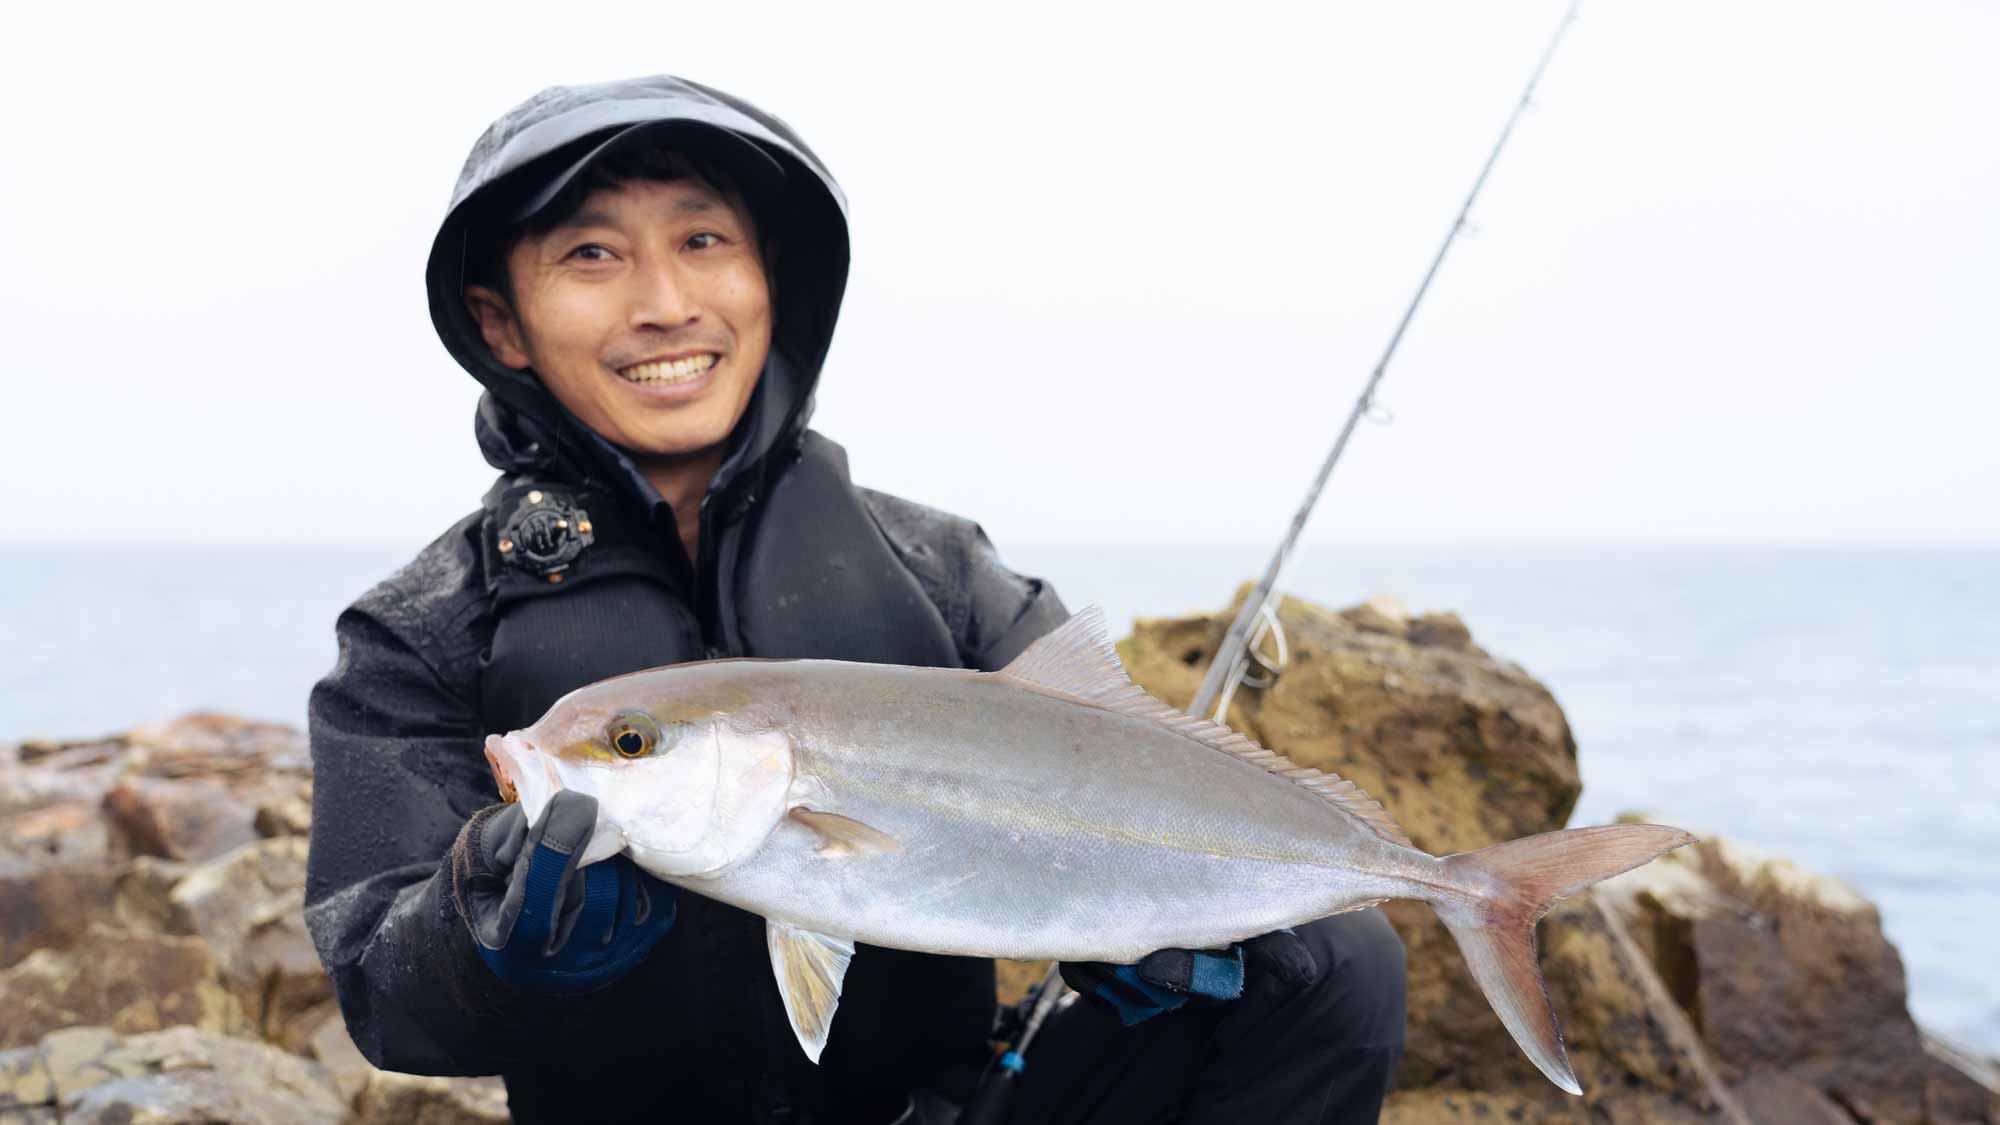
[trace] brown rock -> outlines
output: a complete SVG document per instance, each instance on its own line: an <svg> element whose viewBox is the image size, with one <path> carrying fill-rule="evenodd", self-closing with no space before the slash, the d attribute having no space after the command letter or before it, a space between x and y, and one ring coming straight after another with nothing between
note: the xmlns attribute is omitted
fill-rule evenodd
<svg viewBox="0 0 2000 1125"><path fill-rule="evenodd" d="M1643 951L1630 938L1618 916L1592 892L1559 904L1538 929L1542 968L1574 1067L1586 1092L1580 1102L1547 1082L1514 1043L1467 972L1449 934L1427 906L1400 902L1389 905L1389 916L1404 937L1410 964L1408 1037L1397 1089L1479 1090L1505 1095L1496 1105L1537 1107L1529 1120L1570 1121L1568 1103L1578 1103L1613 1120L1675 1121L1684 1120L1750 1121L1714 1067L1699 1036L1665 993Z"/></svg>
<svg viewBox="0 0 2000 1125"><path fill-rule="evenodd" d="M136 778L117 785L105 794L102 808L119 848L126 854L197 862L209 859L257 838L252 821L255 814L229 786L214 779L200 778L165 782Z"/></svg>
<svg viewBox="0 0 2000 1125"><path fill-rule="evenodd" d="M61 951L38 950L0 974L0 1011L7 1016L0 1028L0 1048L25 1046L58 1029L78 1025L102 1025L124 1033L149 1031L180 1024L231 1034L251 1034L254 1027L225 983L212 951L201 939L132 934L95 923L73 950Z"/></svg>
<svg viewBox="0 0 2000 1125"><path fill-rule="evenodd" d="M1924 1121L1927 1061L1922 1039L1908 1012L1901 959L1883 934L1876 909L1850 887L1728 841L1710 838L1618 880L1606 894L1617 896L1672 991L1733 1081L1775 1073L1803 1083L1852 1116L1871 1121Z"/></svg>
<svg viewBox="0 0 2000 1125"><path fill-rule="evenodd" d="M190 1071L115 1080L89 1089L59 1119L66 1125L214 1125L218 1123L249 1123L282 1122L292 1125L339 1125L345 1118L344 1108L330 1098L308 1099L261 1087L256 1077L213 1071Z"/></svg>
<svg viewBox="0 0 2000 1125"><path fill-rule="evenodd" d="M1291 663L1271 689L1238 691L1230 712L1231 724L1266 747L1350 779L1388 806L1419 846L1442 855L1563 826L1580 792L1575 743L1562 713L1549 691L1514 665L1494 659L1476 648L1413 644L1406 636L1399 608L1381 600L1337 614L1297 599L1283 598L1277 612L1289 640ZM1140 622L1118 651L1136 681L1167 703L1186 706L1234 613Z"/></svg>
<svg viewBox="0 0 2000 1125"><path fill-rule="evenodd" d="M277 1122L338 1122L343 1108L330 1078L321 1067L269 1047L183 1026L127 1037L101 1027L79 1027L52 1032L37 1047L65 1122Z"/></svg>
<svg viewBox="0 0 2000 1125"><path fill-rule="evenodd" d="M171 904L212 947L225 975L266 1038L279 1038L285 1023L295 1015L332 999L331 985L305 927L302 911L307 843L305 837L289 836L250 843L189 872L172 890Z"/></svg>
<svg viewBox="0 0 2000 1125"><path fill-rule="evenodd" d="M1926 1112L1929 1120L1969 1125L2000 1125L2000 1060L1981 1056L1965 1047L1933 1034L1925 1033L1924 1046L1929 1062L1926 1085Z"/></svg>
<svg viewBox="0 0 2000 1125"><path fill-rule="evenodd" d="M296 794L282 796L259 805L253 817L253 826L258 835L266 838L309 835L311 819L311 784L306 782Z"/></svg>
<svg viewBox="0 0 2000 1125"><path fill-rule="evenodd" d="M1834 1102L1813 1085L1780 1072L1762 1072L1750 1076L1737 1084L1732 1091L1755 1121L1804 1125L1853 1125L1854 1121L1841 1106Z"/></svg>
<svg viewBox="0 0 2000 1125"><path fill-rule="evenodd" d="M309 1035L304 1053L317 1060L330 1074L345 1104L353 1105L372 1080L380 1071L370 1063L353 1042L337 1010L319 1023Z"/></svg>
<svg viewBox="0 0 2000 1125"><path fill-rule="evenodd" d="M35 950L67 948L85 932L93 919L101 914L114 882L112 872L97 866L16 867L11 871L0 864L0 970L15 964Z"/></svg>
<svg viewBox="0 0 2000 1125"><path fill-rule="evenodd" d="M1457 1125L1461 1123L1485 1125L1584 1125L1596 1121L1582 1100L1565 1096L1560 1100L1509 1091L1498 1092L1443 1088L1414 1090L1396 1089L1389 1097L1379 1119L1382 1125Z"/></svg>
<svg viewBox="0 0 2000 1125"><path fill-rule="evenodd" d="M996 994L1000 1004L1011 1005L1023 999L1035 985L1044 979L1050 962L1044 961L1016 961L1003 959L995 961L996 979Z"/></svg>
<svg viewBox="0 0 2000 1125"><path fill-rule="evenodd" d="M195 926L183 907L174 900L173 891L190 870L190 865L141 855L119 867L112 889L109 921L118 927L133 931L185 936L196 934Z"/></svg>
<svg viewBox="0 0 2000 1125"><path fill-rule="evenodd" d="M1377 594L1358 605L1340 611L1339 616L1357 629L1401 638L1406 636L1410 617L1407 607L1401 600L1391 595ZM1238 604L1243 596L1239 593Z"/></svg>
<svg viewBox="0 0 2000 1125"><path fill-rule="evenodd" d="M445 1078L378 1071L357 1100L352 1125L504 1125L511 1120L504 1085L499 1078Z"/></svg>
<svg viewBox="0 0 2000 1125"><path fill-rule="evenodd" d="M293 726L210 712L197 712L135 728L123 737L146 755L146 772L156 777L223 776L231 774L288 772L303 775L310 775L310 756L303 733Z"/></svg>
<svg viewBox="0 0 2000 1125"><path fill-rule="evenodd" d="M40 1106L54 1107L56 1097L55 1086L39 1045L0 1051L0 1120L5 1120L5 1114Z"/></svg>
<svg viewBox="0 0 2000 1125"><path fill-rule="evenodd" d="M1472 648L1470 630L1455 613L1441 612L1419 616L1409 623L1407 635L1412 644L1462 651Z"/></svg>
<svg viewBox="0 0 2000 1125"><path fill-rule="evenodd" d="M344 1101L353 1107L352 1125L483 1125L509 1121L504 1083L499 1078L438 1078L387 1072L373 1067L352 1042L337 1012L321 1023L310 1037L310 1051L335 1081Z"/></svg>

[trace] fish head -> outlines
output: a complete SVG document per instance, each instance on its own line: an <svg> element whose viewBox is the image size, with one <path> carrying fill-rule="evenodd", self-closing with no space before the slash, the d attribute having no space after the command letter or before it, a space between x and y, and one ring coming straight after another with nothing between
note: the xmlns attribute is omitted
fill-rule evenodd
<svg viewBox="0 0 2000 1125"><path fill-rule="evenodd" d="M598 823L578 865L587 865L623 851L659 877L711 875L756 851L783 815L793 775L792 747L781 726L745 697L667 668L603 681L568 694L531 727L486 739L486 756L504 799L520 802L530 823L536 823L554 792L565 789L589 794L598 801Z"/></svg>

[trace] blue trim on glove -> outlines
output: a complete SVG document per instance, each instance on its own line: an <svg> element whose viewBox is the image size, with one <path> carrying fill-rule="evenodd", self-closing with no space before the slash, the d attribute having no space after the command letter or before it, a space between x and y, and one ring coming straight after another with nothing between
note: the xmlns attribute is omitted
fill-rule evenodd
<svg viewBox="0 0 2000 1125"><path fill-rule="evenodd" d="M1150 1018L1179 1008L1187 1002L1186 995L1152 983L1143 978L1138 965L1120 965L1111 974L1137 996L1126 993L1123 989L1109 988L1100 990L1097 995L1111 1003L1124 1026L1131 1026Z"/></svg>
<svg viewBox="0 0 2000 1125"><path fill-rule="evenodd" d="M532 858L516 928L504 947L496 951L474 942L481 957L496 975L512 984L553 993L586 992L624 976L643 961L677 918L677 888L652 877L623 856L614 856L571 875L584 880L582 903L565 939L554 949L549 948L558 928L564 872L569 855L538 843Z"/></svg>
<svg viewBox="0 0 2000 1125"><path fill-rule="evenodd" d="M1241 947L1233 946L1225 953L1194 951L1188 991L1192 994L1216 1000L1228 1000L1240 997L1244 986L1244 964Z"/></svg>

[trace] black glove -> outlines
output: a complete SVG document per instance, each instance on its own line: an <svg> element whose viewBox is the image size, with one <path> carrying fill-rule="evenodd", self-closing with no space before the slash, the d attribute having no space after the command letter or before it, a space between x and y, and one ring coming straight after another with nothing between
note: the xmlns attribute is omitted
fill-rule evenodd
<svg viewBox="0 0 2000 1125"><path fill-rule="evenodd" d="M483 960L500 979L545 992L579 992L609 984L637 966L672 925L676 915L678 889L651 876L621 854L577 871L576 858L586 849L595 827L598 801L588 795L562 789L553 795L539 820L530 828L521 805L492 806L475 814L460 832L452 853L453 898Z"/></svg>
<svg viewBox="0 0 2000 1125"><path fill-rule="evenodd" d="M1189 1000L1220 1001L1235 999L1242 994L1246 973L1255 973L1287 993L1304 988L1316 978L1319 967L1302 941L1289 928L1254 937L1220 950L1165 949L1149 954L1134 965L1117 965L1099 962L1062 962L1058 972L1073 990L1111 1006L1126 1026L1184 1006Z"/></svg>

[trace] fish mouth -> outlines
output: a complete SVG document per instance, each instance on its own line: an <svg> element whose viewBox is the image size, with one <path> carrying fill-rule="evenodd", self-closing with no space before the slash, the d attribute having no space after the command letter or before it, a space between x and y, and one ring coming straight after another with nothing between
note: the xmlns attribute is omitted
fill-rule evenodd
<svg viewBox="0 0 2000 1125"><path fill-rule="evenodd" d="M516 732L505 735L488 735L485 744L485 755L502 799L509 803L521 802L531 817L537 816L549 797L564 787L547 756Z"/></svg>
<svg viewBox="0 0 2000 1125"><path fill-rule="evenodd" d="M511 777L506 761L503 757L500 748L504 746L504 737L490 734L486 740L484 752L499 793L504 802L512 804L518 800L518 791Z"/></svg>

